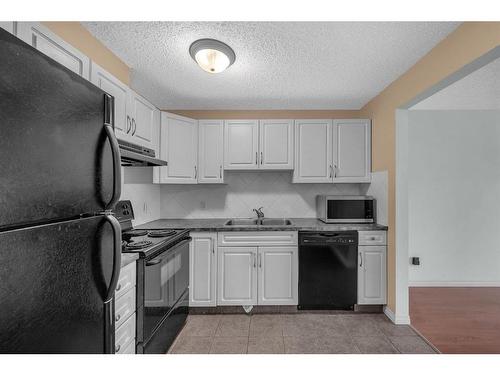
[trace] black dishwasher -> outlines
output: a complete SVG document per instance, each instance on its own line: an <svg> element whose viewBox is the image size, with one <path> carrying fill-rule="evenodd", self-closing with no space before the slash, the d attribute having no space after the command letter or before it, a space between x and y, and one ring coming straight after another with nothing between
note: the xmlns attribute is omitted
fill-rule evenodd
<svg viewBox="0 0 500 375"><path fill-rule="evenodd" d="M298 309L330 309L353 310L357 300L357 258L358 236L357 231L343 231L339 232L299 232L299 302Z"/></svg>

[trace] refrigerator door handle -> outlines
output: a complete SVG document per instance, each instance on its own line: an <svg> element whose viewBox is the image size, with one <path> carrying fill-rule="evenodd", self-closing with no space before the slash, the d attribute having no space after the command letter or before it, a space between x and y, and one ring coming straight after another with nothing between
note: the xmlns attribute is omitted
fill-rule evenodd
<svg viewBox="0 0 500 375"><path fill-rule="evenodd" d="M113 270L109 286L105 296L105 303L110 302L113 298L114 294L118 281L120 272L121 262L121 228L120 224L116 218L113 215L107 214L103 216L107 222L111 225L113 232L114 246L113 253Z"/></svg>
<svg viewBox="0 0 500 375"><path fill-rule="evenodd" d="M105 108L105 115L104 126L106 134L109 139L112 152L113 164L113 193L110 202L106 205L105 210L112 210L119 199L121 194L121 159L118 142L114 133L113 118L114 120L114 99L112 96L105 94L104 100Z"/></svg>

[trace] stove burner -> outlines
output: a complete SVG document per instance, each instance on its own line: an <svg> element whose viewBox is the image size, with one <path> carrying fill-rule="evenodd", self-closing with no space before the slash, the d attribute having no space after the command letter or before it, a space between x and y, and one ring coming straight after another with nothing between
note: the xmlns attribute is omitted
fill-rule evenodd
<svg viewBox="0 0 500 375"><path fill-rule="evenodd" d="M171 236L176 234L176 231L172 230L155 230L153 231L149 231L148 236L149 237L166 237Z"/></svg>
<svg viewBox="0 0 500 375"><path fill-rule="evenodd" d="M148 234L149 233L145 230L133 229L122 233L122 235L128 236L130 237L143 236Z"/></svg>
<svg viewBox="0 0 500 375"><path fill-rule="evenodd" d="M142 249L148 247L152 245L152 241L146 240L142 240L144 241L131 242L126 245L126 248L130 250L138 249Z"/></svg>

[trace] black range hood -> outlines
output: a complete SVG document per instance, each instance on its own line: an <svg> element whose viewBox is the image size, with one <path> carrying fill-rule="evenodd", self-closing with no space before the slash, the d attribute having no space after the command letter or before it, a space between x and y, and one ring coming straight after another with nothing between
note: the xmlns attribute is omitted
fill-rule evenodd
<svg viewBox="0 0 500 375"><path fill-rule="evenodd" d="M120 148L121 162L121 166L147 167L154 166L166 166L168 163L165 161L156 158L155 151L151 149L141 146L137 145L118 139L119 146Z"/></svg>

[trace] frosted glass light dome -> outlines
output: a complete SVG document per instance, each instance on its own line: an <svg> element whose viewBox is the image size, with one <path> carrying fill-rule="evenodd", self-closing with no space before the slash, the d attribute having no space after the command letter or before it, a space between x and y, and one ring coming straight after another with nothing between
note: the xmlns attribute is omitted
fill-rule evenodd
<svg viewBox="0 0 500 375"><path fill-rule="evenodd" d="M192 43L189 50L191 56L204 71L214 74L219 73L225 70L235 62L235 53L229 46L222 42L212 39L201 39Z"/></svg>

